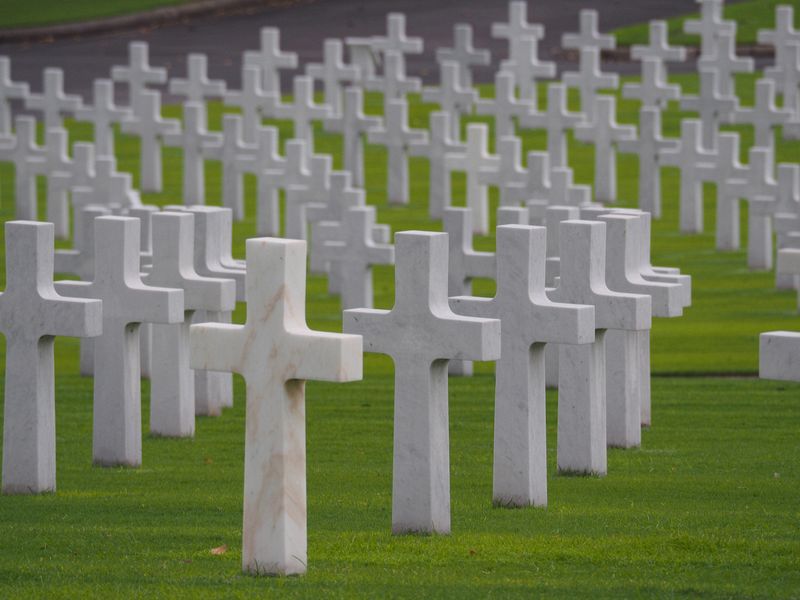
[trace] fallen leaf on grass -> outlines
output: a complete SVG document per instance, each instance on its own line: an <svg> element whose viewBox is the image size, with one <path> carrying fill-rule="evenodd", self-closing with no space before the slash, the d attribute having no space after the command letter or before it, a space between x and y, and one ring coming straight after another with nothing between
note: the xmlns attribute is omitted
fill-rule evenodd
<svg viewBox="0 0 800 600"><path fill-rule="evenodd" d="M229 547L225 544L221 545L221 546L211 549L210 552L213 555L221 555L226 553Z"/></svg>

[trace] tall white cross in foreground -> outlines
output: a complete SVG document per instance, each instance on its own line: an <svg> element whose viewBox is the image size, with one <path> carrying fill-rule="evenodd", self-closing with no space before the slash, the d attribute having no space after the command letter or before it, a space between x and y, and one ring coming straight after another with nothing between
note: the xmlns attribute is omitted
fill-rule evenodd
<svg viewBox="0 0 800 600"><path fill-rule="evenodd" d="M362 379L362 339L358 336L311 331L305 323L306 243L301 240L255 238L247 241L247 319L245 325L214 323L192 325L190 334L191 368L240 373L245 378L247 393L245 457L243 545L243 570L257 574L300 574L306 571L307 555L306 484L305 467L305 380L352 381Z"/></svg>
<svg viewBox="0 0 800 600"><path fill-rule="evenodd" d="M49 223L13 221L5 223L6 263L6 289L0 296L0 330L6 338L2 493L35 493L56 491L56 457L54 367L54 336L92 337L100 334L102 325L102 303L98 300L71 299L58 296L53 285L54 226Z"/></svg>

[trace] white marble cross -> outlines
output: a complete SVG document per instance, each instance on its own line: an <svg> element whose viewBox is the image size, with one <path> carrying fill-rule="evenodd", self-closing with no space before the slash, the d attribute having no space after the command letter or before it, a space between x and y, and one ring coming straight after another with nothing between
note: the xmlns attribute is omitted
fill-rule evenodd
<svg viewBox="0 0 800 600"><path fill-rule="evenodd" d="M561 222L580 218L580 208L575 206L551 205L546 208L543 221L547 234L545 277L545 286L550 287L556 287L559 274L560 260L559 256L560 248L559 235ZM558 352L557 346L551 346L550 350L555 352L554 362L557 366ZM556 378L553 386L558 386L556 369Z"/></svg>
<svg viewBox="0 0 800 600"><path fill-rule="evenodd" d="M594 48L599 50L606 49L612 49L616 47L616 41L614 35L602 34L599 32L598 21L598 11L591 9L582 9L579 13L579 19L580 25L578 33L566 33L562 35L562 40L561 44L563 48L574 49L582 51L585 48Z"/></svg>
<svg viewBox="0 0 800 600"><path fill-rule="evenodd" d="M63 85L64 77L63 70L56 68L45 68L43 76L43 93L30 93L24 99L25 108L42 114L45 128L63 126L62 114L73 114L83 106L81 96L65 94Z"/></svg>
<svg viewBox="0 0 800 600"><path fill-rule="evenodd" d="M9 100L23 100L29 96L30 90L27 83L15 82L11 79L11 59L6 56L0 56L0 135L6 135L11 134L12 112Z"/></svg>
<svg viewBox="0 0 800 600"><path fill-rule="evenodd" d="M143 192L162 192L163 186L162 143L164 136L178 133L181 126L179 120L163 118L161 114L161 93L153 90L145 90L140 92L132 116L121 123L121 130L126 133L133 134L139 137L140 187Z"/></svg>
<svg viewBox="0 0 800 600"><path fill-rule="evenodd" d="M776 166L776 176L774 180L767 179L764 192L749 203L748 224L748 232L753 226L753 231L748 238L748 265L752 268L771 268L773 251L773 229L777 230L777 222L784 217L792 218L800 209L800 165L793 163L781 163ZM793 239L800 241L800 231L792 235L778 235L778 250L787 245L796 245ZM775 275L777 288L788 287L788 278L778 270Z"/></svg>
<svg viewBox="0 0 800 600"><path fill-rule="evenodd" d="M284 237L291 239L308 239L308 229L307 208L314 204L326 204L330 194L330 179L333 163L333 157L329 155L311 155L308 161L308 174L305 181L296 181L286 186L285 230Z"/></svg>
<svg viewBox="0 0 800 600"><path fill-rule="evenodd" d="M503 137L516 134L515 117L522 123L536 108L535 102L523 99L517 99L516 94L514 74L506 71L498 71L495 76L494 99L478 99L475 103L475 113L481 115L489 115L493 117L494 123L495 140L499 141Z"/></svg>
<svg viewBox="0 0 800 600"><path fill-rule="evenodd" d="M102 303L98 300L64 298L56 293L53 283L54 232L52 224L26 221L10 221L5 223L6 267L6 289L0 296L0 328L6 341L4 386L2 494L24 494L54 492L56 488L56 460L54 344L55 336L90 337L100 335L102 326Z"/></svg>
<svg viewBox="0 0 800 600"><path fill-rule="evenodd" d="M784 127L783 134L786 139L800 139L800 41L789 43L785 55L783 65L766 69L764 77L771 80L775 81L779 88L783 101L783 107L792 111L793 115L792 121Z"/></svg>
<svg viewBox="0 0 800 600"><path fill-rule="evenodd" d="M623 84L622 93L623 98L639 99L642 107L666 108L670 100L676 100L680 98L681 89L678 84L667 84L665 69L662 62L655 58L643 58L642 63L642 70L641 81L637 83L631 82Z"/></svg>
<svg viewBox="0 0 800 600"><path fill-rule="evenodd" d="M241 90L228 90L223 97L226 105L235 106L240 109L244 125L243 129L244 141L251 144L256 142L257 132L266 113L274 108L279 98L274 92L267 92L260 81L261 73L257 67L244 64L242 70L242 79Z"/></svg>
<svg viewBox="0 0 800 600"><path fill-rule="evenodd" d="M140 222L136 218L107 216L95 219L95 260L93 281L89 282L64 281L56 284L57 290L64 295L85 298L97 298L103 301L103 333L94 340L94 379L93 462L101 466L139 466L141 462L141 413L139 324L143 322L179 323L183 317L183 290L146 287L140 280Z"/></svg>
<svg viewBox="0 0 800 600"><path fill-rule="evenodd" d="M323 59L321 63L310 63L306 65L306 75L321 81L323 86L324 102L331 110L331 117L339 118L342 113L342 92L343 84L355 83L359 78L359 68L353 64L345 64L343 56L343 42L338 39L325 39L323 47Z"/></svg>
<svg viewBox="0 0 800 600"><path fill-rule="evenodd" d="M528 172L521 166L521 156L522 140L512 135L499 139L496 144L496 153L498 160L496 164L481 170L479 174L479 184L493 186L499 190L499 205L503 207L517 206L519 202L518 193L518 186L526 182Z"/></svg>
<svg viewBox="0 0 800 600"><path fill-rule="evenodd" d="M153 261L152 268L141 280L148 286L182 289L184 296L184 317L180 323L152 325L152 364L150 394L150 431L152 435L174 437L193 437L195 429L195 376L189 365L189 330L194 311L231 312L236 306L236 284L234 280L214 278L198 275L194 267L194 217L192 213L163 212L152 215L152 241Z"/></svg>
<svg viewBox="0 0 800 600"><path fill-rule="evenodd" d="M372 48L384 55L389 52L398 52L401 54L422 54L424 46L423 39L419 37L409 37L406 33L406 15L402 13L388 13L386 17L387 32L385 36L374 36L372 39Z"/></svg>
<svg viewBox="0 0 800 600"><path fill-rule="evenodd" d="M350 61L358 70L358 78L352 85L361 86L366 79L371 78L375 76L378 59L377 52L373 49L374 41L374 37L347 37L344 41L348 49L348 53Z"/></svg>
<svg viewBox="0 0 800 600"><path fill-rule="evenodd" d="M687 57L687 52L685 47L679 46L670 46L668 39L668 29L667 22L662 20L651 20L649 23L649 41L648 45L635 44L631 46L630 53L633 60L643 61L649 58L657 59L662 65L667 62L684 62Z"/></svg>
<svg viewBox="0 0 800 600"><path fill-rule="evenodd" d="M273 27L263 27L260 31L260 49L256 51L246 51L243 55L243 73L249 67L256 67L258 71L256 82L263 91L269 94L274 94L280 97L280 70L296 69L298 65L298 54L291 52L283 52L280 48L280 29Z"/></svg>
<svg viewBox="0 0 800 600"><path fill-rule="evenodd" d="M566 132L572 129L585 118L582 113L570 112L567 107L567 87L561 83L553 83L548 86L547 99L547 107L545 111L532 112L519 118L520 125L524 128L543 129L547 131L547 151L551 167L568 167L568 146Z"/></svg>
<svg viewBox="0 0 800 600"><path fill-rule="evenodd" d="M374 239L374 229L376 222L376 210L374 206L355 206L345 211L332 240L326 241L325 250L332 267L337 268L337 274L341 279L341 297L343 309L362 308L373 308L372 265L394 265L394 248L391 244L377 243Z"/></svg>
<svg viewBox="0 0 800 600"><path fill-rule="evenodd" d="M222 99L227 89L225 80L209 80L207 69L208 60L205 54L191 53L187 56L187 72L185 78L172 78L169 82L169 93L183 97L181 101L204 102L208 99Z"/></svg>
<svg viewBox="0 0 800 600"><path fill-rule="evenodd" d="M293 186L308 188L312 173L310 169L311 158L306 144L301 140L290 140L285 143L285 157L283 161L274 163L277 168L273 170L264 170L258 182L258 192L256 222L257 232L261 235L265 232L277 236L281 228L281 219L280 206L278 202L278 190L283 189L288 193ZM301 235L304 230L299 223L289 218L287 225L291 222L297 223L298 229L291 233L297 239L302 239ZM299 196L290 201L303 201ZM302 218L302 211L298 210L297 214ZM324 173L318 173L316 177L324 176ZM277 130L275 140L277 144Z"/></svg>
<svg viewBox="0 0 800 600"><path fill-rule="evenodd" d="M743 108L738 106L732 114L734 123L747 123L752 125L754 129L754 145L766 148L774 148L775 144L774 128L788 123L793 118L793 111L788 108L778 108L776 102L776 89L775 82L767 79L762 79L756 82L755 103L753 107Z"/></svg>
<svg viewBox="0 0 800 600"><path fill-rule="evenodd" d="M120 123L132 117L130 108L117 106L114 100L114 90L113 81L106 79L96 79L93 85L93 101L91 106L85 105L75 112L75 119L92 123L96 152L98 156L114 156L114 133L113 124Z"/></svg>
<svg viewBox="0 0 800 600"><path fill-rule="evenodd" d="M277 103L273 112L274 118L291 120L293 124L293 138L305 141L312 152L314 147L313 122L330 116L330 108L326 105L316 104L313 97L314 93L313 79L308 76L296 76L293 81L293 91L292 102L288 104Z"/></svg>
<svg viewBox="0 0 800 600"><path fill-rule="evenodd" d="M524 203L530 207L535 203L546 205L552 201L551 193L552 189L550 161L549 153L538 151L529 151L527 155L527 166L524 180L512 183L508 187L508 193L513 203ZM531 215L534 220L535 215Z"/></svg>
<svg viewBox="0 0 800 600"><path fill-rule="evenodd" d="M44 153L43 157L30 157L27 172L32 176L40 175L47 180L47 194L46 203L48 216L54 216L58 219L64 212L63 207L67 206L67 191L58 185L54 185L54 178L59 175L64 176L72 171L72 161L68 152L68 132L63 127L53 127L45 130L45 138L43 147ZM62 231L68 227L68 218L66 223L60 220L58 228Z"/></svg>
<svg viewBox="0 0 800 600"><path fill-rule="evenodd" d="M738 249L740 241L738 231L738 227L731 223L731 219L739 220L738 199L734 202L726 195L727 181L732 180L745 180L748 175L748 167L740 162L740 138L738 133L732 132L719 133L717 144L717 150L714 156L713 181L716 185L717 198L716 203L716 237L715 241L717 250Z"/></svg>
<svg viewBox="0 0 800 600"><path fill-rule="evenodd" d="M198 275L206 277L231 279L236 282L236 300L243 303L246 299L246 271L244 261L238 261L231 256L231 242L232 212L226 208L204 206L180 207L189 211L195 216L194 268ZM233 406L233 382L232 373L193 369L195 378L195 415L219 416L223 408ZM193 323L215 322L224 323L231 323L231 312L195 310ZM174 210L174 206L167 209Z"/></svg>
<svg viewBox="0 0 800 600"><path fill-rule="evenodd" d="M527 22L527 3L522 0L511 0L509 4L509 22L492 23L491 32L492 37L508 40L509 47L508 56L512 61L524 56L525 51L521 47L521 40L531 38L537 41L541 40L545 34L544 25Z"/></svg>
<svg viewBox="0 0 800 600"><path fill-rule="evenodd" d="M351 207L365 206L365 190L353 187L351 174L347 171L332 171L329 178L327 194L327 202L313 203L306 206L305 217L311 227L311 240L309 262L309 272L316 274L327 274L330 278L332 274L326 253L325 241L333 241L333 237L329 240L325 229L334 228L338 234L338 229L346 211Z"/></svg>
<svg viewBox="0 0 800 600"><path fill-rule="evenodd" d="M590 122L594 120L594 111L598 96L597 91L601 89L616 89L619 85L619 78L617 74L600 72L600 51L596 48L587 47L580 50L579 70L563 73L562 82L568 87L576 87L579 91L581 111L585 114L586 121Z"/></svg>
<svg viewBox="0 0 800 600"><path fill-rule="evenodd" d="M732 21L724 21L722 13L723 4L724 0L697 0L701 5L701 12L700 19L689 19L684 21L683 28L684 32L692 34L699 35L701 39L701 44L700 57L710 56L714 51L714 45L719 34L722 33L735 31L735 23Z"/></svg>
<svg viewBox="0 0 800 600"><path fill-rule="evenodd" d="M462 317L449 310L447 289L448 242L446 234L426 232L402 232L396 234L395 303L392 311L369 309L344 311L343 330L364 335L364 351L391 355L395 365L393 490L392 497L392 529L394 533L430 532L450 533L448 398L447 364L449 360L497 360L500 355L500 321Z"/></svg>
<svg viewBox="0 0 800 600"><path fill-rule="evenodd" d="M15 207L14 214L17 219L32 220L38 220L36 196L36 178L34 173L36 164L44 162L45 148L38 145L36 141L36 122L33 117L23 116L17 116L14 120L14 136L0 136L0 161L13 162L15 175L14 197Z"/></svg>
<svg viewBox="0 0 800 600"><path fill-rule="evenodd" d="M149 62L149 47L146 42L137 41L129 43L129 62L127 66L113 66L111 72L111 77L114 81L127 83L129 95L128 102L136 114L137 104L143 91L151 84L165 84L167 80L167 69L160 67L152 67Z"/></svg>
<svg viewBox="0 0 800 600"><path fill-rule="evenodd" d="M344 292L343 287L343 278L341 273L342 263L329 261L328 244L339 241L341 233L343 216L335 221L325 221L314 223L313 232L313 243L322 249L317 250L316 265L323 265L322 269L318 270L327 272L328 294L341 296ZM372 241L377 245L389 245L391 240L391 230L388 224L372 224ZM363 200L360 206L364 206Z"/></svg>
<svg viewBox="0 0 800 600"><path fill-rule="evenodd" d="M551 187L551 203L560 205L577 206L583 206L591 203L592 199L591 186L585 185L575 184L573 180L573 170L567 167L556 167L551 169L549 176Z"/></svg>
<svg viewBox="0 0 800 600"><path fill-rule="evenodd" d="M366 116L363 111L363 89L351 87L345 90L343 102L343 109L340 117L332 117L325 120L325 126L328 131L340 133L343 138L343 168L353 174L353 184L357 187L364 187L364 152L363 137L369 130L379 126L381 122L380 117Z"/></svg>
<svg viewBox="0 0 800 600"><path fill-rule="evenodd" d="M580 221L565 221L560 224L560 271L558 287L547 292L552 301L593 305L595 309L595 341L589 345L560 345L559 353L558 436L557 460L559 471L602 475L607 472L605 335L607 330L645 330L651 327L651 301L650 296L613 292L606 286L606 225L600 222Z"/></svg>
<svg viewBox="0 0 800 600"><path fill-rule="evenodd" d="M603 203L614 203L617 199L616 144L621 141L632 140L636 138L636 130L634 126L628 125L619 125L616 121L616 98L612 96L597 96L593 121L580 123L575 126L575 139L593 144L595 161L594 174L594 199Z"/></svg>
<svg viewBox="0 0 800 600"><path fill-rule="evenodd" d="M466 148L464 155L445 155L445 162L448 172L461 171L466 172L466 205L472 209L473 220L473 233L487 234L489 229L488 200L487 187L480 183L481 171L495 169L499 166L499 157L488 153L488 126L480 123L472 123L467 126Z"/></svg>
<svg viewBox="0 0 800 600"><path fill-rule="evenodd" d="M141 204L140 193L132 187L132 177L130 173L124 173L116 171L116 159L112 157L101 157L94 160L94 175L89 184L85 186L72 188L72 202L73 212L80 207L92 204L106 206L110 208L115 206L122 207L137 206Z"/></svg>
<svg viewBox="0 0 800 600"><path fill-rule="evenodd" d="M775 6L775 28L772 30L759 30L757 33L757 39L758 43L772 45L775 50L775 65L779 67L784 64L787 58L787 54L791 54L789 45L793 43L800 43L800 30L795 28L794 9L792 5L787 4Z"/></svg>
<svg viewBox="0 0 800 600"><path fill-rule="evenodd" d="M634 214L639 218L634 223L634 229L638 229L639 248L637 265L636 270L646 282L678 284L680 288L680 294L681 306L685 308L691 306L692 300L691 276L682 274L678 268L652 266L650 257L651 237L651 215L643 211L626 211ZM641 426L651 426L650 356L650 330L641 330L639 334L639 366L642 375L641 408ZM668 316L670 311L665 309L662 303L654 298L652 308L654 316L661 317Z"/></svg>
<svg viewBox="0 0 800 600"><path fill-rule="evenodd" d="M700 70L700 89L698 95L685 95L680 102L682 109L697 112L702 124L702 143L705 148L713 150L715 146L714 142L722 122L728 120L738 104L737 97L721 94L718 82L719 78L716 71L708 70Z"/></svg>
<svg viewBox="0 0 800 600"><path fill-rule="evenodd" d="M445 209L443 216L443 230L448 236L448 296L468 295L472 293L472 279L477 278L493 278L496 264L494 253L473 250L472 211L468 208L450 207ZM448 366L449 374L455 376L471 376L473 372L472 362L451 360Z"/></svg>
<svg viewBox="0 0 800 600"><path fill-rule="evenodd" d="M304 241L261 238L247 240L247 319L244 325L218 324L196 324L190 329L191 366L196 369L236 372L244 377L247 390L242 564L245 571L260 574L302 574L307 569L307 552L305 408L305 380L352 381L362 378L362 339L357 336L311 331L305 323L306 252Z"/></svg>
<svg viewBox="0 0 800 600"><path fill-rule="evenodd" d="M93 143L79 142L73 145L73 156L67 171L54 173L48 183L48 193L55 202L48 201L47 212L47 220L54 224L56 239L68 239L70 235L70 204L68 200L71 196L74 189L80 187L91 187L95 174L95 156Z"/></svg>
<svg viewBox="0 0 800 600"><path fill-rule="evenodd" d="M557 287L560 268L560 260L559 256L560 248L559 234L561 222L580 219L580 208L576 206L551 205L543 207L542 216L538 220L546 229L545 288L553 288ZM546 387L552 389L558 389L559 377L558 361L559 357L559 344L550 344L545 346L545 377Z"/></svg>
<svg viewBox="0 0 800 600"><path fill-rule="evenodd" d="M717 72L719 91L721 95L727 97L736 95L734 75L738 73L752 73L755 68L754 60L749 57L736 57L736 25L734 21L732 31L719 33L714 41L713 50L710 54L701 56L697 63L698 71L711 70Z"/></svg>
<svg viewBox="0 0 800 600"><path fill-rule="evenodd" d="M544 343L588 344L594 340L594 307L552 303L545 293L545 229L540 227L518 226L502 226L497 228L497 292L494 298L456 297L450 299L450 307L459 314L501 319L501 357L496 366L494 439L493 499L497 506L547 506L547 453L545 408Z"/></svg>
<svg viewBox="0 0 800 600"><path fill-rule="evenodd" d="M681 135L679 144L674 147L668 147L661 150L659 155L662 165L680 168L679 212L680 216L680 232L685 233L703 233L703 181L715 171L715 155L705 148L702 139L702 130L703 124L700 120L690 119L684 119L681 123Z"/></svg>
<svg viewBox="0 0 800 600"><path fill-rule="evenodd" d="M440 63L447 61L454 62L459 65L459 81L462 87L469 89L473 85L471 66L487 66L491 64L491 54L489 50L475 48L473 42L473 30L471 24L461 23L456 23L453 29L453 48L441 47L436 50L436 60Z"/></svg>
<svg viewBox="0 0 800 600"><path fill-rule="evenodd" d="M780 5L775 7L775 30L758 30L757 37L759 43L772 45L775 50L774 66L765 69L764 77L775 81L777 86L783 97L783 106L792 110L796 121L800 121L800 30L794 28L794 7L790 5Z"/></svg>
<svg viewBox="0 0 800 600"><path fill-rule="evenodd" d="M500 70L512 73L521 99L532 103L534 110L538 109L538 92L537 85L539 80L553 78L556 74L555 62L541 61L538 56L538 41L533 38L521 38L517 43L519 56L512 60L506 60L501 63Z"/></svg>
<svg viewBox="0 0 800 600"><path fill-rule="evenodd" d="M749 162L743 179L730 179L722 182L718 202L717 246L726 249L738 249L740 236L739 227L739 205L741 198L748 203L748 266L752 269L772 269L772 219L770 215L754 209L754 205L760 197L774 201L778 187L774 175L775 169L773 149L754 146L749 150Z"/></svg>
<svg viewBox="0 0 800 600"><path fill-rule="evenodd" d="M199 204L205 204L205 197L204 148L221 144L221 134L217 132L209 132L206 125L206 106L202 103L186 102L183 108L183 124L180 132L174 133L168 133L163 136L164 146L179 147L182 151L182 161L183 169L182 186L183 200L186 205Z"/></svg>
<svg viewBox="0 0 800 600"><path fill-rule="evenodd" d="M426 102L436 102L442 111L448 114L451 121L450 129L456 139L460 141L460 119L461 115L469 112L477 99L477 90L462 87L459 82L458 67L457 63L449 62L443 62L439 64L440 72L440 85L436 87L425 87L422 92L422 99Z"/></svg>
<svg viewBox="0 0 800 600"><path fill-rule="evenodd" d="M465 158L466 145L456 139L455 133L451 129L451 119L447 113L439 111L430 113L429 130L428 138L410 142L408 146L408 153L412 156L422 156L427 158L429 163L428 208L428 214L431 219L441 219L445 208L449 206L451 201L451 180L450 173L446 165L446 156Z"/></svg>
<svg viewBox="0 0 800 600"><path fill-rule="evenodd" d="M409 187L408 148L411 143L425 144L429 136L425 130L408 128L408 104L406 99L395 99L388 102L385 111L383 126L369 131L368 135L370 143L383 145L387 150L388 157L387 168L388 183L387 188L387 197L389 202L395 204L408 204L410 200Z"/></svg>
<svg viewBox="0 0 800 600"><path fill-rule="evenodd" d="M642 410L644 386L642 379L650 376L649 369L644 369L641 351L645 350L649 355L649 328L636 331L624 330L607 331L606 339L607 444L611 447L638 447L641 443ZM640 229L637 222L642 217L626 214L612 214L597 217L607 225L606 282L611 291L648 295L651 299L652 316L663 317L677 317L682 314L683 302L683 292L681 284L647 281L639 271L641 246ZM641 345L646 342L647 348Z"/></svg>
<svg viewBox="0 0 800 600"><path fill-rule="evenodd" d="M740 202L743 198L751 202L757 197L775 189L777 183L771 178L772 162L770 151L764 147L764 151L749 155L750 163L745 165L739 162L739 137L735 134L727 134L724 151L722 146L723 140L720 135L720 151L718 155L717 170L723 172L721 177L717 180L717 194L715 236L716 249L724 251L738 250L741 244L740 221Z"/></svg>
<svg viewBox="0 0 800 600"><path fill-rule="evenodd" d="M103 206L90 205L83 208L75 213L74 224L73 247L69 249L56 249L54 257L54 269L56 273L74 275L84 281L91 280L94 274L94 254L95 250L94 235L94 222L97 217L109 215L111 210ZM82 367L82 374L91 374L91 365L87 365L89 373L85 373Z"/></svg>
<svg viewBox="0 0 800 600"><path fill-rule="evenodd" d="M245 219L243 178L241 172L241 167L248 163L257 153L257 146L244 142L242 116L233 114L224 114L222 118L222 136L212 139L201 147L204 156L210 159L220 161L222 165L222 204L232 210L235 218L239 220Z"/></svg>
<svg viewBox="0 0 800 600"><path fill-rule="evenodd" d="M582 206L591 203L591 186L574 184L572 170L567 167L560 167L550 168L548 154L544 152L530 151L527 157L527 170L524 182L510 185L508 192L514 202L524 202L529 211L529 223L536 225L544 225L545 212L548 205Z"/></svg>
<svg viewBox="0 0 800 600"><path fill-rule="evenodd" d="M387 51L384 56L384 64L382 76L376 75L366 79L363 84L365 89L382 93L384 112L388 110L389 103L393 100L400 99L405 99L408 93L421 91L422 81L416 77L406 77L404 56L395 51Z"/></svg>
<svg viewBox="0 0 800 600"><path fill-rule="evenodd" d="M669 150L673 152L677 151L679 144L678 140L664 138L662 134L661 113L660 109L653 107L648 108L643 106L640 110L638 136L631 139L617 141L617 150L622 153L636 154L638 158L638 187L639 209L652 213L655 218L660 218L662 213L661 198L661 156L664 151Z"/></svg>
<svg viewBox="0 0 800 600"><path fill-rule="evenodd" d="M443 217L443 231L448 234L449 261L448 266L448 296L455 296L468 295L472 293L471 281L475 278L493 278L495 274L495 255L490 252L477 251L473 249L472 213L469 208L452 207L445 209Z"/></svg>
<svg viewBox="0 0 800 600"><path fill-rule="evenodd" d="M236 179L240 179L245 172L255 175L257 184L256 205L256 232L260 235L279 235L280 231L278 188L274 181L276 173L282 173L286 170L287 161L278 152L279 131L274 127L268 127L260 126L256 132L255 153L241 156L234 162L238 175ZM305 153L305 143L291 140L287 144L287 156L290 148L300 147ZM234 215L239 220L244 217L242 206L242 217Z"/></svg>

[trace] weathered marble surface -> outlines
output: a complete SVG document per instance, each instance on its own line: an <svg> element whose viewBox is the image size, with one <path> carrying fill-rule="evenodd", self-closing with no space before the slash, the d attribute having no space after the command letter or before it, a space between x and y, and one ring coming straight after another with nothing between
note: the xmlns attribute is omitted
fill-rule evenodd
<svg viewBox="0 0 800 600"><path fill-rule="evenodd" d="M244 377L247 389L243 540L242 561L244 571L258 574L301 574L307 570L306 457L305 438L305 380L354 381L362 378L362 337L311 331L305 321L306 245L304 241L267 238L254 238L247 241L247 319L244 325L212 323L192 325L190 334L191 368L239 373Z"/></svg>

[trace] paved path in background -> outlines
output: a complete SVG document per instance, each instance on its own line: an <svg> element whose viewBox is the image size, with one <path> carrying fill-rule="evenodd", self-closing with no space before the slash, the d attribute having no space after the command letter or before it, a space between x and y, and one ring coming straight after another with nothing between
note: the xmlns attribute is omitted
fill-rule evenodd
<svg viewBox="0 0 800 600"><path fill-rule="evenodd" d="M491 49L494 64L506 55L506 42L490 38L490 23L506 20L508 3L504 0L317 0L311 3L251 10L235 14L194 18L181 23L144 30L128 31L46 43L0 44L0 54L11 56L13 79L28 81L34 90L40 90L42 69L51 66L64 68L67 91L90 98L92 81L99 77L108 77L111 66L126 62L128 42L142 39L150 44L151 62L168 68L171 76L184 76L187 52L202 52L208 55L210 76L225 79L230 86L239 86L241 52L258 47L259 27L278 26L282 33L282 47L299 53L301 63L320 60L323 40L330 37L367 36L385 32L385 15L397 10L407 14L407 29L410 35L424 37L425 54L408 58L408 71L432 83L437 79L434 48L452 45L452 26L461 21L474 26L476 46ZM552 58L553 50L559 46L562 32L577 30L578 12L581 8L596 8L600 13L600 27L604 31L657 18L667 18L696 10L696 0L536 0L530 3L529 18L546 26L546 36L541 45L541 58ZM631 63L607 63L603 68L634 73L639 68ZM476 82L490 81L494 72L489 69L476 70ZM288 91L291 74L287 74L283 89ZM569 65L559 62L560 69Z"/></svg>

